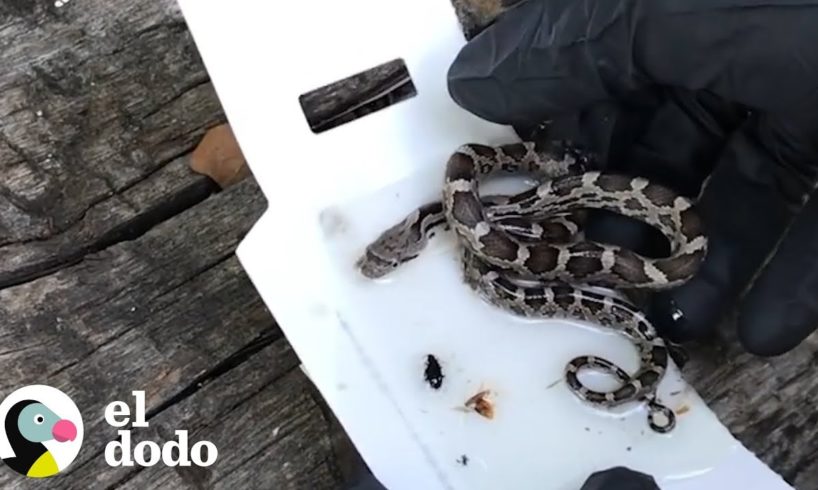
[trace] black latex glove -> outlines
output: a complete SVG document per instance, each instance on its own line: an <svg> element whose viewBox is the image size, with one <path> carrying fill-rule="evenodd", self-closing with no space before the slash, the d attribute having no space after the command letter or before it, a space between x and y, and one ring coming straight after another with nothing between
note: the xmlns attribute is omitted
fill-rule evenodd
<svg viewBox="0 0 818 490"><path fill-rule="evenodd" d="M709 175L700 203L710 241L709 253L699 273L684 286L654 295L649 314L664 335L679 342L709 336L727 311L739 305L739 338L748 351L761 355L777 355L796 347L818 324L818 197L802 208L814 187L818 165L818 0L527 0L508 11L464 47L449 71L450 94L460 106L487 120L525 130L551 119L555 130L596 152L604 169L642 175L696 198L703 180ZM619 217L600 214L591 225L589 235L655 255L663 253L652 233ZM782 244L742 301L741 296L783 236Z"/></svg>
<svg viewBox="0 0 818 490"><path fill-rule="evenodd" d="M654 479L650 476L624 467L616 467L594 473L587 479L579 490L660 490ZM348 489L350 490L387 490L371 473L366 473L361 480Z"/></svg>
<svg viewBox="0 0 818 490"><path fill-rule="evenodd" d="M653 477L624 467L615 467L606 470L594 473L586 480L580 490L660 490Z"/></svg>

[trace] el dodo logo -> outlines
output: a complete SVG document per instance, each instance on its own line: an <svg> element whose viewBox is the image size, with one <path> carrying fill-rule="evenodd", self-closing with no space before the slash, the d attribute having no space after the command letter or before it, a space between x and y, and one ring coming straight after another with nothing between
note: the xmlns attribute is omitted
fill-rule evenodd
<svg viewBox="0 0 818 490"><path fill-rule="evenodd" d="M79 452L83 437L83 425L81 415L73 401L61 391L51 387L42 385L32 385L19 389L8 396L0 405L0 456L7 466L21 474L33 478L41 478L50 477L64 471L74 460Z"/></svg>
<svg viewBox="0 0 818 490"><path fill-rule="evenodd" d="M123 401L112 402L105 409L105 419L109 425L118 429L119 440L109 442L105 449L105 460L109 466L134 466L134 464L145 467L155 466L161 460L163 464L170 467L195 465L205 467L214 464L218 456L217 447L210 441L199 441L191 445L188 442L188 430L174 430L176 440L168 441L161 445L151 440L141 441L132 447L131 429L122 429L129 424L133 428L147 428L149 425L146 419L145 391L132 391L135 404L133 414L127 403Z"/></svg>

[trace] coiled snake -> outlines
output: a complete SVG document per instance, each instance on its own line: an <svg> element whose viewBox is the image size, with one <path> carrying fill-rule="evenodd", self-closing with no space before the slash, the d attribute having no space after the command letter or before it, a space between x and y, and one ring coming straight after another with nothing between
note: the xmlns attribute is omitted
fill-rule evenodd
<svg viewBox="0 0 818 490"><path fill-rule="evenodd" d="M570 361L565 368L565 380L570 390L584 401L597 406L610 407L633 401L647 402L649 424L657 432L669 432L675 425L675 413L656 399L656 391L668 365L668 347L642 313L631 303L581 288L585 286L599 286L614 289L665 289L681 284L693 275L707 252L707 240L692 202L667 188L640 178L589 171L572 155L559 158L529 141L496 146L470 144L460 147L448 160L441 201L425 204L371 242L357 264L364 277L379 278L420 254L433 230L443 225L454 230L460 244L465 282L490 303L525 317L566 317L589 321L617 330L630 339L640 353L640 368L632 375L607 360L593 356L581 356ZM671 253L667 257L649 258L620 247L583 240L581 226L584 209L605 209L643 221L659 230L670 241ZM512 196L480 196L478 181L501 172L529 174L541 180L539 186ZM593 368L615 376L621 385L610 393L590 389L578 379L579 370Z"/></svg>

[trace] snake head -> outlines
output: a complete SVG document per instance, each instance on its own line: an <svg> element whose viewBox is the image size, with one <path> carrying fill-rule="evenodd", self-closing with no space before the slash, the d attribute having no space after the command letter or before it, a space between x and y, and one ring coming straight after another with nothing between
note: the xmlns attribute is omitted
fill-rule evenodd
<svg viewBox="0 0 818 490"><path fill-rule="evenodd" d="M394 254L386 253L381 248L370 246L366 250L363 256L356 262L356 266L365 277L372 279L381 277L393 271L405 261L414 257L412 257L402 260Z"/></svg>
<svg viewBox="0 0 818 490"><path fill-rule="evenodd" d="M381 277L391 272L404 263L417 257L425 246L427 242L427 235L422 230L422 224L415 213L405 220L382 233L378 238L367 247L362 257L356 262L356 266L365 277L373 279Z"/></svg>

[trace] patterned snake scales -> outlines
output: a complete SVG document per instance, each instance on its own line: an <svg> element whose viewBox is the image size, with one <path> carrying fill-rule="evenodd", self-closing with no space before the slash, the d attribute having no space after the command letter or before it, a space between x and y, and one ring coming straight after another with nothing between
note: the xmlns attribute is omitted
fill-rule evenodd
<svg viewBox="0 0 818 490"><path fill-rule="evenodd" d="M581 289L581 285L629 289L662 289L677 286L693 275L706 254L707 242L701 222L691 201L645 179L587 171L575 157L556 158L547 151L539 151L534 143L527 142L493 146L468 144L461 147L448 159L442 201L426 204L384 232L367 249L357 264L364 277L381 277L420 254L433 230L442 225L454 230L461 248L465 282L492 304L526 317L569 317L592 322L620 331L637 347L641 366L633 376L611 362L596 356L580 356L567 363L564 375L569 389L582 400L598 407L612 407L635 400L647 403L649 426L660 434L674 429L675 413L657 400L656 390L668 366L669 349L637 307L616 298ZM581 240L582 210L591 208L608 210L643 221L659 230L671 242L671 254L665 258L648 258L620 247ZM480 197L477 180L502 172L529 174L540 182L538 186L516 195ZM582 384L577 375L581 369L596 369L618 378L619 388L609 392L595 391Z"/></svg>

